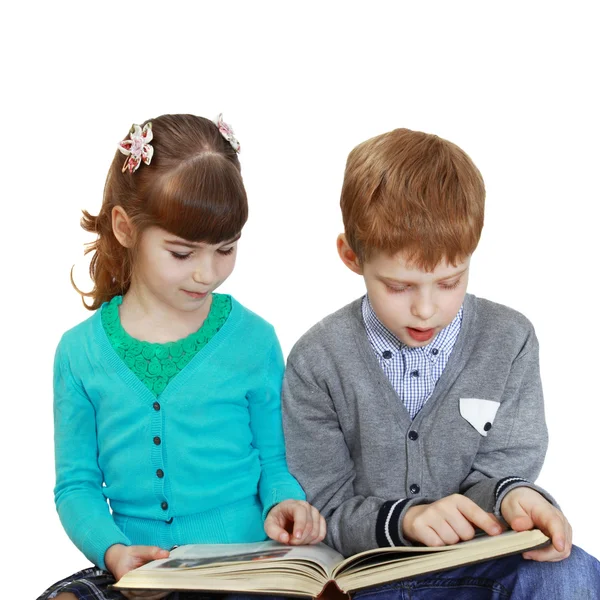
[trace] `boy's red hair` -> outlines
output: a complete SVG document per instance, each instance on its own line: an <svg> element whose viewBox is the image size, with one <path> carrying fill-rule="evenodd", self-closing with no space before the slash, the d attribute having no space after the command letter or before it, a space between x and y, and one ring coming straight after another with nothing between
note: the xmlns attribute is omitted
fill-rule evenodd
<svg viewBox="0 0 600 600"><path fill-rule="evenodd" d="M407 260L419 268L431 271L444 259L454 264L472 254L480 238L484 217L485 186L480 173L466 153L454 144L436 136L406 129L397 129L363 142L351 151L347 161L341 198L341 206L346 237L349 244L362 263L377 251L393 255L402 252Z"/></svg>

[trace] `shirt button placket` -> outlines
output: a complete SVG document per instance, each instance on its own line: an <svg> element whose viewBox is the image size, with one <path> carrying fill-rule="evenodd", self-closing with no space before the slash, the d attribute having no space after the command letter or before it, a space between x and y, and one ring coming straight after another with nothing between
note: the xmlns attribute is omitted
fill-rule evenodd
<svg viewBox="0 0 600 600"><path fill-rule="evenodd" d="M422 365L420 361L421 354L416 351L408 352L408 357L404 374L405 391L408 395L408 399L407 408L411 414L415 414L415 419L406 434L407 475L406 484L408 489L407 497L415 497L419 495L421 491L419 483L421 479L422 469L422 450L418 430L420 420L417 415L421 406L420 380Z"/></svg>
<svg viewBox="0 0 600 600"><path fill-rule="evenodd" d="M151 406L151 436L152 450L151 454L153 485L155 496L158 500L160 514L160 518L168 522L170 517L169 512L169 504L165 488L166 478L164 460L164 443L163 420L164 414L163 407L159 401L154 401Z"/></svg>
<svg viewBox="0 0 600 600"><path fill-rule="evenodd" d="M421 489L419 483L421 476L421 470L422 458L421 453L422 449L419 440L419 434L416 429L417 425L413 421L413 427L411 427L407 433L406 449L407 459L407 477L408 497L414 497L420 494Z"/></svg>
<svg viewBox="0 0 600 600"><path fill-rule="evenodd" d="M415 414L416 399L418 395L418 383L416 379L415 373L418 373L418 358L414 350L406 350L404 353L405 364L404 365L404 373L402 379L403 397L403 402L412 418Z"/></svg>

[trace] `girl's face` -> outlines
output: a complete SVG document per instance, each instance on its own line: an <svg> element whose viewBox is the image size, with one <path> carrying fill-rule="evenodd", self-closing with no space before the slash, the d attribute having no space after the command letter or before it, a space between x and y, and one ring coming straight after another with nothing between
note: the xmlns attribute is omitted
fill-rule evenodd
<svg viewBox="0 0 600 600"><path fill-rule="evenodd" d="M136 251L131 285L150 294L157 300L170 308L186 312L194 311L205 305L210 296L231 274L235 265L238 237L215 245L192 242L180 238L158 227L151 227L143 232Z"/></svg>

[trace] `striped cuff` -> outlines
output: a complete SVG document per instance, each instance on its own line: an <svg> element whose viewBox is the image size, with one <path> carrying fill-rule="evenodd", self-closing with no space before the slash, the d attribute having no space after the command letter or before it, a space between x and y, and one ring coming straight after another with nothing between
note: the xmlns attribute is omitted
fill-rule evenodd
<svg viewBox="0 0 600 600"><path fill-rule="evenodd" d="M502 519L501 508L501 504L508 493L514 489L520 487L527 487L537 492L551 504L560 510L560 506L552 496L545 490L523 478L513 476L501 479L497 481L494 492L494 514L498 517Z"/></svg>
<svg viewBox="0 0 600 600"><path fill-rule="evenodd" d="M410 498L385 502L380 509L377 517L376 526L376 540L379 547L391 547L404 545L400 537L399 528L399 519L402 512L406 505L410 500Z"/></svg>
<svg viewBox="0 0 600 600"><path fill-rule="evenodd" d="M519 477L511 476L499 480L496 485L494 493L494 505L496 506L503 492L510 486L516 483L520 483L529 485L531 483L523 478Z"/></svg>

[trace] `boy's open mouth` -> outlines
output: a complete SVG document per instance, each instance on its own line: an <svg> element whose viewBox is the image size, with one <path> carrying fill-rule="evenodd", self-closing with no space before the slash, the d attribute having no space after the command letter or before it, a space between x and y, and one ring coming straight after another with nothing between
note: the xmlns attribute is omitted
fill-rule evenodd
<svg viewBox="0 0 600 600"><path fill-rule="evenodd" d="M412 328L407 326L408 335L416 341L426 341L432 338L434 333L434 328L426 329L425 330Z"/></svg>

